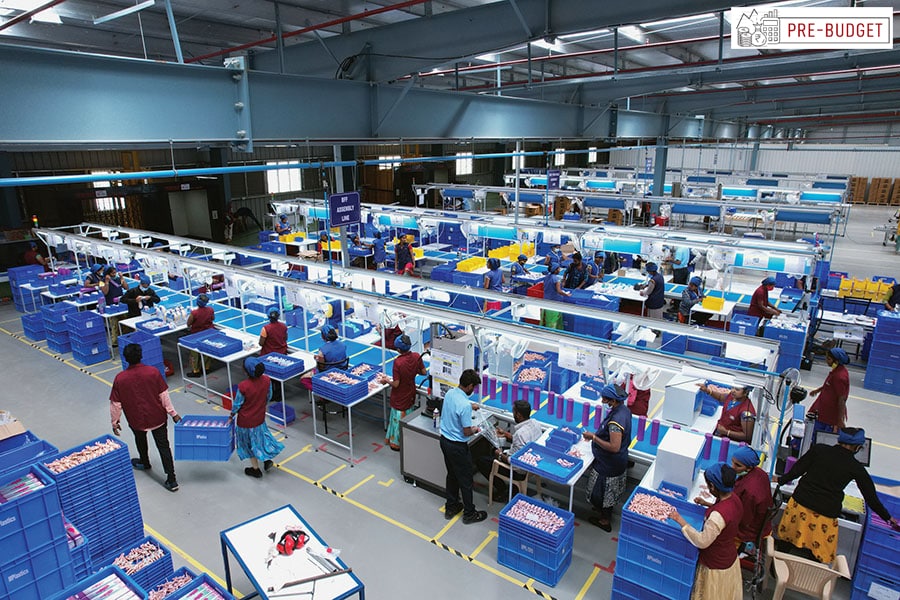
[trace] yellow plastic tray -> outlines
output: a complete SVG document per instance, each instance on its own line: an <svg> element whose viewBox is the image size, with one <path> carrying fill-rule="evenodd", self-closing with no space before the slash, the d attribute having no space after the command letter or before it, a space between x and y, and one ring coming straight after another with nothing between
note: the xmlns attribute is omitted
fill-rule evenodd
<svg viewBox="0 0 900 600"><path fill-rule="evenodd" d="M702 304L703 308L710 310L721 310L724 305L724 298L718 297L704 297Z"/></svg>

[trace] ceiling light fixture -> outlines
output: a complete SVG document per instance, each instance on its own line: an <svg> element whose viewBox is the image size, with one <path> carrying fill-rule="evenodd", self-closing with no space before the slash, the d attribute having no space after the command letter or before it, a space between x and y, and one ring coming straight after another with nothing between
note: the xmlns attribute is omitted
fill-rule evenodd
<svg viewBox="0 0 900 600"><path fill-rule="evenodd" d="M97 25L110 21L138 12L155 5L155 0L145 0L145 1L130 7L109 14L105 16L94 19L92 24Z"/></svg>

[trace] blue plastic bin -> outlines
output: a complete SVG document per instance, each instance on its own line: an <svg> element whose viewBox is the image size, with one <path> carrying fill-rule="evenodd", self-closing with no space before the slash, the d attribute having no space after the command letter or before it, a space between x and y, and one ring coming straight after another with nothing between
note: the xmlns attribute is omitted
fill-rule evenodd
<svg viewBox="0 0 900 600"><path fill-rule="evenodd" d="M175 460L212 461L224 462L229 460L235 448L234 429L227 415L185 415L179 423L175 424L175 447L174 456Z"/></svg>

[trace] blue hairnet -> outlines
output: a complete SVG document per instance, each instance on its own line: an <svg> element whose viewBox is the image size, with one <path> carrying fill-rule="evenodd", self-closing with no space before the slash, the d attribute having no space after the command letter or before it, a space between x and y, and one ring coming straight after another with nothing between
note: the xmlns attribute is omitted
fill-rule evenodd
<svg viewBox="0 0 900 600"><path fill-rule="evenodd" d="M754 449L748 445L744 445L736 450L732 455L733 459L745 466L750 467L758 466L760 461L760 457Z"/></svg>
<svg viewBox="0 0 900 600"><path fill-rule="evenodd" d="M279 215L279 219L282 220L283 220L287 219L287 215L283 213Z"/></svg>
<svg viewBox="0 0 900 600"><path fill-rule="evenodd" d="M243 364L244 369L248 376L253 377L257 377L256 372L257 366L263 362L259 357L251 356L246 358Z"/></svg>
<svg viewBox="0 0 900 600"><path fill-rule="evenodd" d="M776 283L775 278L770 276L769 276L762 280L762 285L775 285Z"/></svg>
<svg viewBox="0 0 900 600"><path fill-rule="evenodd" d="M517 258L518 261L526 261L527 263L528 258L526 255L522 254L520 254Z"/></svg>
<svg viewBox="0 0 900 600"><path fill-rule="evenodd" d="M656 273L658 270L658 266L655 262L650 262L646 264L646 271L650 273Z"/></svg>
<svg viewBox="0 0 900 600"><path fill-rule="evenodd" d="M702 284L702 279L699 277L695 276L690 279L689 283L698 287Z"/></svg>
<svg viewBox="0 0 900 600"><path fill-rule="evenodd" d="M488 259L487 264L488 268L492 270L496 269L500 267L500 260L496 258L493 257Z"/></svg>
<svg viewBox="0 0 900 600"><path fill-rule="evenodd" d="M551 262L548 268L548 272L552 273L556 273L560 268L560 264L557 262Z"/></svg>
<svg viewBox="0 0 900 600"><path fill-rule="evenodd" d="M860 428L855 434L851 435L844 429L841 430L838 437L838 443L850 445L856 445L860 446L865 444L866 439L864 430Z"/></svg>
<svg viewBox="0 0 900 600"><path fill-rule="evenodd" d="M840 364L845 365L851 362L847 353L843 348L830 348L828 352L832 357L836 361Z"/></svg>
<svg viewBox="0 0 900 600"><path fill-rule="evenodd" d="M395 338L394 342L394 346L398 351L405 352L409 351L411 348L411 341L408 335L404 334Z"/></svg>
<svg viewBox="0 0 900 600"><path fill-rule="evenodd" d="M145 275L142 275L139 281L140 285L144 286L148 286L152 283L149 277Z"/></svg>
<svg viewBox="0 0 900 600"><path fill-rule="evenodd" d="M101 271L104 267L104 265L100 263L95 263L95 264L91 266L91 272L93 273L97 273Z"/></svg>
<svg viewBox="0 0 900 600"><path fill-rule="evenodd" d="M206 307L209 302L209 296L205 294L200 294L197 299L197 306L200 307Z"/></svg>
<svg viewBox="0 0 900 600"><path fill-rule="evenodd" d="M717 463L709 467L705 472L705 476L708 482L712 484L721 492L729 492L733 491L733 482L731 486L726 486L723 479L722 472L722 468L730 468L724 463Z"/></svg>
<svg viewBox="0 0 900 600"><path fill-rule="evenodd" d="M320 331L323 338L329 341L333 341L338 338L338 334L336 329L330 324L326 324L322 326Z"/></svg>
<svg viewBox="0 0 900 600"><path fill-rule="evenodd" d="M618 387L610 383L603 386L601 393L601 398L604 399L614 400L618 402L623 402L627 399L627 395L622 388Z"/></svg>
<svg viewBox="0 0 900 600"><path fill-rule="evenodd" d="M273 308L268 311L268 317L272 320L277 320L280 316L278 309L274 308Z"/></svg>
<svg viewBox="0 0 900 600"><path fill-rule="evenodd" d="M605 260L605 253L602 251L595 251L594 256L595 260L597 258L604 258Z"/></svg>

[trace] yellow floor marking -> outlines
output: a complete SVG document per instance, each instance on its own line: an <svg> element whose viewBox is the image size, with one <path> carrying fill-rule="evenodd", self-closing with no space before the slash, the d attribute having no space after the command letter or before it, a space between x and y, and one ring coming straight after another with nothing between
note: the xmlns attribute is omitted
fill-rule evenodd
<svg viewBox="0 0 900 600"><path fill-rule="evenodd" d="M896 450L900 450L900 447L887 444L881 442L873 441L873 444L889 448Z"/></svg>
<svg viewBox="0 0 900 600"><path fill-rule="evenodd" d="M349 465L343 464L333 469L333 470L317 480L320 483L326 480L338 472L344 469Z"/></svg>
<svg viewBox="0 0 900 600"><path fill-rule="evenodd" d="M582 600L598 575L600 571L599 567L594 566L592 572L579 592L575 598L575 600Z"/></svg>
<svg viewBox="0 0 900 600"><path fill-rule="evenodd" d="M0 321L0 324L12 323L13 322L21 323L21 317L18 317L16 318L4 321Z"/></svg>
<svg viewBox="0 0 900 600"><path fill-rule="evenodd" d="M533 578L529 578L525 583L524 586L529 589L533 589L532 587L535 580Z"/></svg>
<svg viewBox="0 0 900 600"><path fill-rule="evenodd" d="M496 531L490 530L488 535L485 539L470 555L470 557L475 558L491 541L493 539L499 535Z"/></svg>
<svg viewBox="0 0 900 600"><path fill-rule="evenodd" d="M343 495L347 495L354 491L375 477L371 474L364 479L343 492Z"/></svg>
<svg viewBox="0 0 900 600"><path fill-rule="evenodd" d="M310 443L303 448L286 459L278 462L279 466L283 465L293 459L302 454L310 451L312 447Z"/></svg>
<svg viewBox="0 0 900 600"><path fill-rule="evenodd" d="M101 374L109 372L115 370L119 369L120 370L121 365L118 364L114 366L100 371L96 371L95 374Z"/></svg>
<svg viewBox="0 0 900 600"><path fill-rule="evenodd" d="M432 538L435 541L439 540L461 517L462 511L450 519L448 523Z"/></svg>
<svg viewBox="0 0 900 600"><path fill-rule="evenodd" d="M850 395L849 398L856 400L866 401L867 402L879 404L887 406L894 408L900 408L900 405L892 403L876 400L858 396Z"/></svg>
<svg viewBox="0 0 900 600"><path fill-rule="evenodd" d="M279 465L279 470L283 471L296 477L306 482L306 483L315 484L315 480L283 466L282 467L283 463Z"/></svg>
<svg viewBox="0 0 900 600"><path fill-rule="evenodd" d="M523 587L523 582L515 577L509 575L490 565L484 563L478 560L473 560L471 563L490 572L497 576L502 578L520 587Z"/></svg>
<svg viewBox="0 0 900 600"><path fill-rule="evenodd" d="M384 487L388 487L395 481L392 477L391 479L390 479L386 481L378 481L378 484L384 486Z"/></svg>
<svg viewBox="0 0 900 600"><path fill-rule="evenodd" d="M172 551L180 556L198 571L206 573L224 588L227 587L227 583L213 572L177 546L150 526L145 523L144 528L148 534L155 538ZM244 594L233 588L233 593L238 597L243 597Z"/></svg>

